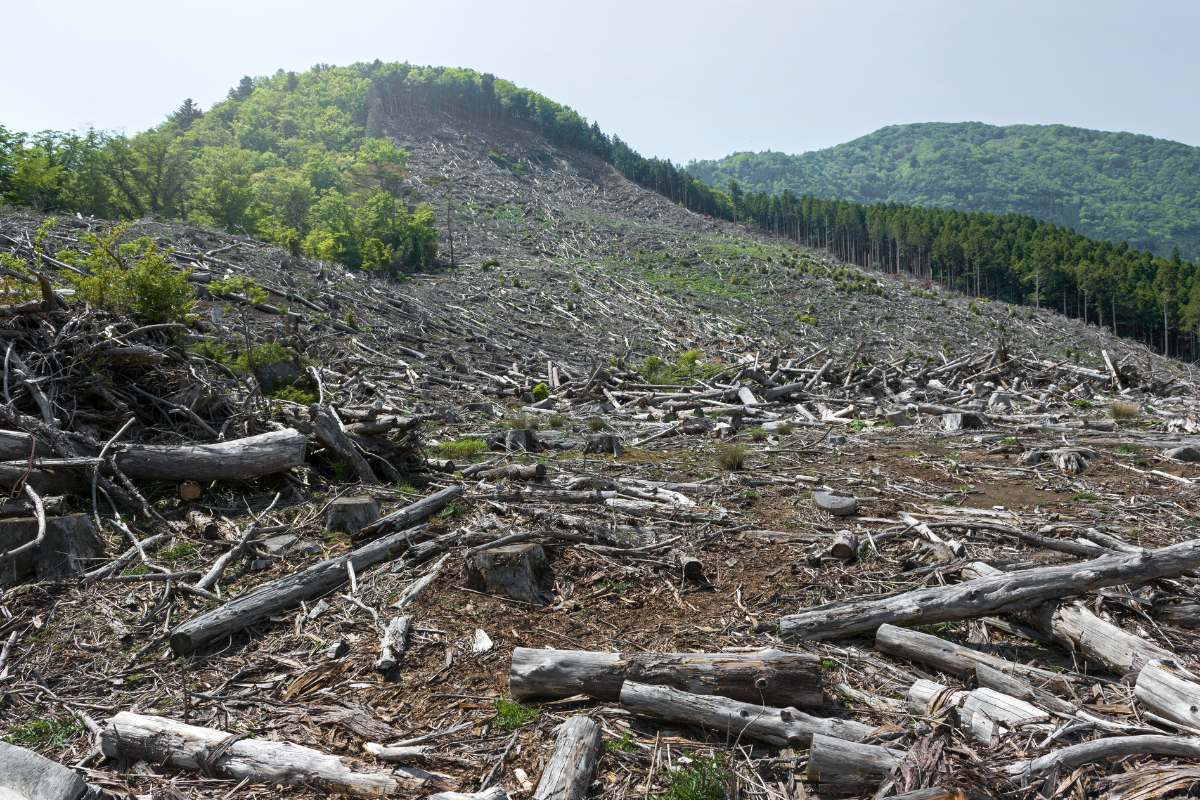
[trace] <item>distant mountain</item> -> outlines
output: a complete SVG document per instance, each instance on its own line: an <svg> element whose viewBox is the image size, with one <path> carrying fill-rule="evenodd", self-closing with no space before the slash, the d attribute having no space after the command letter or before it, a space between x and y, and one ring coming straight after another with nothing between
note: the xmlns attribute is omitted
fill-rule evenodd
<svg viewBox="0 0 1200 800"><path fill-rule="evenodd" d="M831 148L795 155L776 152L736 153L720 160L692 162L687 171L708 183L724 188L735 179L745 191L780 192L787 189L797 194L870 203L887 201L999 213L1020 213L1068 226L1093 237L1119 241L1166 256L1176 247L1189 259L1200 255L1200 148L1148 136L1069 127L1022 125L999 127L976 122L911 124L886 127L868 135Z"/></svg>

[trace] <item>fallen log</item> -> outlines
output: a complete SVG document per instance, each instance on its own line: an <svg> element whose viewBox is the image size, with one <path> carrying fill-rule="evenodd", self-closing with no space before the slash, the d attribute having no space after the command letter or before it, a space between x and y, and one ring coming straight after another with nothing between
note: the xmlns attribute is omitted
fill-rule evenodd
<svg viewBox="0 0 1200 800"><path fill-rule="evenodd" d="M1192 732L1200 732L1200 678L1174 661L1164 660L1152 660L1141 669L1136 680L1134 696L1140 706L1155 717Z"/></svg>
<svg viewBox="0 0 1200 800"><path fill-rule="evenodd" d="M534 800L583 800L587 795L600 756L602 736L600 726L586 716L573 716L559 727L553 753L543 772L533 795Z"/></svg>
<svg viewBox="0 0 1200 800"><path fill-rule="evenodd" d="M962 678L970 677L982 665L1002 672L1027 675L1045 681L1062 681L1065 677L1055 672L1015 662L921 632L884 623L876 632L875 647L879 651L918 663L925 664L947 674Z"/></svg>
<svg viewBox="0 0 1200 800"><path fill-rule="evenodd" d="M1135 755L1154 755L1193 759L1200 759L1200 737L1182 737L1150 734L1150 735L1107 737L1059 749L1034 759L1014 763L1004 768L1011 779L1020 784L1027 784L1034 780L1051 777L1064 771L1069 771L1085 764L1101 761L1108 761Z"/></svg>
<svg viewBox="0 0 1200 800"><path fill-rule="evenodd" d="M310 786L328 792L342 793L358 797L389 797L421 790L448 788L443 777L411 769L389 773L357 771L346 759L293 743L240 737L221 730L190 725L163 717L121 712L108 720L100 738L101 749L107 757L131 763L141 761L187 770L194 770L232 779L271 785Z"/></svg>
<svg viewBox="0 0 1200 800"><path fill-rule="evenodd" d="M378 484L380 481L372 468L347 434L343 425L332 408L324 404L314 404L309 407L309 414L313 432L319 442L333 452L353 469L361 482L368 484Z"/></svg>
<svg viewBox="0 0 1200 800"><path fill-rule="evenodd" d="M161 481L193 480L199 482L219 480L242 480L285 471L303 465L307 438L300 431L289 428L225 442L171 446L161 445L125 445L114 454L114 463L128 478Z"/></svg>
<svg viewBox="0 0 1200 800"><path fill-rule="evenodd" d="M1018 725L1049 722L1049 715L1043 710L1026 701L986 687L967 691L955 690L933 681L917 680L907 694L908 707L913 713L928 716L948 707L955 709L960 727L971 734L976 741L989 746L998 738L1016 729Z"/></svg>
<svg viewBox="0 0 1200 800"><path fill-rule="evenodd" d="M441 792L434 794L428 796L425 800L510 800L507 794L500 786L494 786L478 792L467 793L457 792Z"/></svg>
<svg viewBox="0 0 1200 800"><path fill-rule="evenodd" d="M92 795L92 791L80 776L70 769L27 749L0 741L0 798L27 798L31 800L81 800Z"/></svg>
<svg viewBox="0 0 1200 800"><path fill-rule="evenodd" d="M404 552L422 531L409 529L375 540L341 556L325 560L298 572L259 586L234 598L218 608L202 613L176 627L170 634L170 645L175 655L190 655L210 643L251 626L279 612L299 605L302 601L322 596L348 581L347 565L351 565L357 574L381 561L389 560Z"/></svg>
<svg viewBox="0 0 1200 800"><path fill-rule="evenodd" d="M817 706L823 703L821 660L814 655L791 653L770 649L749 653L611 653L588 651L540 649L518 647L513 651L510 675L510 694L516 699L555 699L585 694L597 700L611 702L619 700L622 684L626 679L645 684L663 685L695 694L718 695L745 702L775 706Z"/></svg>
<svg viewBox="0 0 1200 800"><path fill-rule="evenodd" d="M410 527L440 511L463 494L463 486L455 484L378 519L362 528L358 533L359 536L377 535L385 531Z"/></svg>
<svg viewBox="0 0 1200 800"><path fill-rule="evenodd" d="M1158 578L1179 576L1200 567L1200 540L1191 540L1179 544L1132 554L1114 554L1079 563L1035 568L977 578L957 584L923 588L889 596L863 598L826 604L784 617L779 622L780 634L788 638L813 640L843 637L874 631L882 624L926 624L1029 609L1051 599L1120 584L1148 582Z"/></svg>
<svg viewBox="0 0 1200 800"><path fill-rule="evenodd" d="M873 727L851 720L814 717L792 708L780 708L741 702L722 697L694 694L663 686L654 686L626 680L620 690L619 700L622 706L633 713L652 718L720 731L731 741L746 738L765 742L776 747L808 746L815 733L853 741L861 741L871 733Z"/></svg>
<svg viewBox="0 0 1200 800"><path fill-rule="evenodd" d="M393 678L403 660L408 644L412 626L411 616L403 615L391 620L387 626L381 641L380 650L380 655L374 664L374 669L389 678Z"/></svg>
<svg viewBox="0 0 1200 800"><path fill-rule="evenodd" d="M877 745L858 743L817 733L812 736L806 775L807 781L816 784L821 794L836 795L857 795L873 792L900 762L904 755L904 751Z"/></svg>

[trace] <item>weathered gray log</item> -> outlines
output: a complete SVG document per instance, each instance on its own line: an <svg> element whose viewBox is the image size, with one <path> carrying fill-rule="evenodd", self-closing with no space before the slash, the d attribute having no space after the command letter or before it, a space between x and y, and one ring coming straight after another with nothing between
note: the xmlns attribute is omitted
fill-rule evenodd
<svg viewBox="0 0 1200 800"><path fill-rule="evenodd" d="M307 786L358 797L389 797L424 789L451 788L439 777L417 770L384 773L358 771L345 759L293 743L251 738L231 740L230 732L190 725L163 717L121 712L109 719L101 735L101 749L107 757L131 763L141 761L256 783Z"/></svg>
<svg viewBox="0 0 1200 800"><path fill-rule="evenodd" d="M1151 660L1140 669L1135 686L1135 697L1141 707L1156 717L1193 732L1200 731L1200 678L1173 660Z"/></svg>
<svg viewBox="0 0 1200 800"><path fill-rule="evenodd" d="M1040 609L1037 616L1039 627L1048 632L1062 645L1081 654L1087 659L1119 675L1139 671L1152 660L1173 658L1174 653L1131 633L1097 616L1078 602L1062 604L1056 607L1048 604Z"/></svg>
<svg viewBox="0 0 1200 800"><path fill-rule="evenodd" d="M1193 445L1186 445L1168 449L1164 451L1164 455L1168 458L1188 462L1200 462L1200 447Z"/></svg>
<svg viewBox="0 0 1200 800"><path fill-rule="evenodd" d="M775 706L820 706L823 702L821 665L818 656L767 649L749 653L611 653L588 651L542 649L516 647L513 652L510 676L510 694L517 699L557 699L583 694L602 701L618 701L624 680L653 685L664 685L695 694L718 695L745 702Z"/></svg>
<svg viewBox="0 0 1200 800"><path fill-rule="evenodd" d="M10 797L31 800L80 800L92 796L93 792L79 775L70 769L27 749L0 741L0 797Z"/></svg>
<svg viewBox="0 0 1200 800"><path fill-rule="evenodd" d="M317 563L301 571L261 585L230 600L220 607L200 614L176 627L170 635L170 646L176 655L189 655L212 642L249 627L277 613L297 606L303 601L322 596L348 581L347 564L351 564L357 574L377 563L394 558L407 549L420 534L419 530L404 530L368 543L346 554Z"/></svg>
<svg viewBox="0 0 1200 800"><path fill-rule="evenodd" d="M41 524L37 517L0 520L0 589L32 580L61 580L82 574L104 555L104 542L98 535L90 517L84 513L45 518L44 531L41 540L36 542Z"/></svg>
<svg viewBox="0 0 1200 800"><path fill-rule="evenodd" d="M299 431L291 428L224 442L173 446L161 445L125 445L114 454L114 462L129 478L162 481L194 480L200 482L219 480L241 480L285 471L304 464L306 437Z"/></svg>
<svg viewBox="0 0 1200 800"><path fill-rule="evenodd" d="M846 530L836 531L828 551L829 557L848 562L856 560L860 544L858 538L852 531Z"/></svg>
<svg viewBox="0 0 1200 800"><path fill-rule="evenodd" d="M668 554L669 561L677 568L684 579L698 583L708 585L709 581L704 571L704 566L702 561L689 553L677 548L672 548Z"/></svg>
<svg viewBox="0 0 1200 800"><path fill-rule="evenodd" d="M534 800L582 800L586 797L600 757L602 739L600 726L586 716L579 715L569 719L559 727L553 753L543 772L533 795Z"/></svg>
<svg viewBox="0 0 1200 800"><path fill-rule="evenodd" d="M966 678L975 673L977 665L984 665L1002 672L1028 675L1044 681L1062 680L1062 676L1054 672L1015 662L925 633L884 623L876 632L875 648L885 653L930 666L947 674L962 678Z"/></svg>
<svg viewBox="0 0 1200 800"><path fill-rule="evenodd" d="M547 471L545 464L540 463L536 464L509 464L492 467L476 473L477 477L493 480L498 479L523 480L537 480L545 477Z"/></svg>
<svg viewBox="0 0 1200 800"><path fill-rule="evenodd" d="M1004 769L1011 779L1018 783L1023 784L1074 769L1085 764L1122 758L1134 755L1155 755L1191 759L1200 759L1200 737L1194 736L1140 735L1102 738L1056 750L1034 759L1011 764Z"/></svg>
<svg viewBox="0 0 1200 800"><path fill-rule="evenodd" d="M987 687L966 691L955 690L938 683L922 679L915 682L907 695L909 709L917 714L929 715L945 707L955 708L959 725L977 741L990 747L999 737L1026 723L1047 723L1050 717L1044 710L1026 701Z"/></svg>
<svg viewBox="0 0 1200 800"><path fill-rule="evenodd" d="M0 430L0 461L21 460L28 460L31 455L35 457L42 457L50 455L51 451L43 439L34 437L27 433L19 431Z"/></svg>
<svg viewBox="0 0 1200 800"><path fill-rule="evenodd" d="M394 677L395 672L402 662L407 649L412 627L411 617L403 615L393 619L388 623L381 641L380 654L374 665L375 670L389 677Z"/></svg>
<svg viewBox="0 0 1200 800"><path fill-rule="evenodd" d="M308 408L313 432L320 443L335 453L340 459L348 464L363 483L376 484L380 482L374 470L345 431L344 427L334 411L329 406L322 404L314 404Z"/></svg>
<svg viewBox="0 0 1200 800"><path fill-rule="evenodd" d="M1192 628L1200 627L1200 602L1192 601L1180 598L1162 598L1157 600L1151 610L1152 614L1157 621L1164 622L1181 627Z"/></svg>
<svg viewBox="0 0 1200 800"><path fill-rule="evenodd" d="M820 793L830 795L853 795L873 792L900 762L905 751L876 745L859 743L821 734L816 732L812 737L806 776L807 780L817 785Z"/></svg>
<svg viewBox="0 0 1200 800"><path fill-rule="evenodd" d="M553 575L543 548L537 544L517 544L492 548L468 554L464 563L464 571L467 587L475 590L516 600L533 605L544 606L553 601Z"/></svg>
<svg viewBox="0 0 1200 800"><path fill-rule="evenodd" d="M738 701L722 697L694 694L663 686L655 686L626 679L621 688L619 698L621 705L633 713L652 718L716 730L734 741L742 737L765 742L777 747L808 746L813 734L823 734L853 741L861 741L871 733L873 727L851 720L815 717L792 708L780 708Z"/></svg>
<svg viewBox="0 0 1200 800"><path fill-rule="evenodd" d="M783 617L780 622L780 634L793 639L825 639L849 636L873 631L883 624L926 624L1028 609L1048 600L1120 584L1147 582L1158 578L1179 576L1200 567L1200 539L1135 554L1115 554L1080 563L1035 568L975 579L956 584L918 589L890 596L864 598L831 603Z"/></svg>
<svg viewBox="0 0 1200 800"><path fill-rule="evenodd" d="M360 534L365 536L378 534L388 530L402 529L413 525L440 511L463 494L463 486L455 484L421 499L405 507L384 516L361 529Z"/></svg>
<svg viewBox="0 0 1200 800"><path fill-rule="evenodd" d="M369 495L337 498L327 506L325 517L325 531L341 531L353 534L377 521L380 516L379 503Z"/></svg>

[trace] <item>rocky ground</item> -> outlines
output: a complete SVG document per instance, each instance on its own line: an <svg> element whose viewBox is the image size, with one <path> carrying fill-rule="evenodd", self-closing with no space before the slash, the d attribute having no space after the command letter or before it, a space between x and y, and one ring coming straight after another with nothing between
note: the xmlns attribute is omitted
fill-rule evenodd
<svg viewBox="0 0 1200 800"><path fill-rule="evenodd" d="M134 231L160 240L200 292L199 319L182 337L71 306L4 315L6 428L15 444L4 467L7 518L36 516L26 484L52 517L79 514L104 544L72 577L9 579L0 600L0 726L6 742L39 751L114 796L196 797L424 794L501 787L510 797L550 796L558 723L585 715L602 733L596 770L560 796L701 798L851 796L1041 796L1153 798L1187 791L1200 780L1190 664L1196 658L1197 548L1155 549L1200 539L1199 398L1191 367L1051 313L978 301L855 268L685 212L594 163L514 130L467 127L448 119L397 124L393 133L413 154L413 191L455 214L455 265L397 282L349 272L233 236L146 221ZM637 654L710 652L751 659L762 648L812 655L795 667L821 686L818 699L776 692L777 674L764 666L755 713L787 730L782 742L728 704L704 718L692 692L652 707L576 684L554 690L512 667L515 647ZM123 475L145 447L222 443L289 431L307 443L297 462L266 474L192 481ZM333 561L331 581L194 648L177 636L230 601L384 539L397 541L386 557L358 570ZM308 771L238 772L255 740L303 744L368 777L358 790ZM203 342L275 342L296 355L293 392L262 392L265 375L230 372ZM123 711L223 731L189 762L178 755L187 742L162 736L141 750L119 731L134 727ZM1017 575L985 590L894 603L885 621L845 601L986 580L994 569ZM348 498L375 498L384 515L428 497L442 498L409 520L356 533L340 513ZM46 236L44 272L61 288L65 274L52 255L104 223L64 218ZM0 219L0 248L32 260L37 217L10 211ZM410 619L395 665L379 665L382 638L398 616ZM226 275L251 277L268 299L207 290ZM821 767L836 742L811 736L814 725L867 747ZM1171 659L1175 702L1151 690L1152 669ZM1062 749L1111 738L1107 753ZM1029 571L1102 559L1087 568Z"/></svg>

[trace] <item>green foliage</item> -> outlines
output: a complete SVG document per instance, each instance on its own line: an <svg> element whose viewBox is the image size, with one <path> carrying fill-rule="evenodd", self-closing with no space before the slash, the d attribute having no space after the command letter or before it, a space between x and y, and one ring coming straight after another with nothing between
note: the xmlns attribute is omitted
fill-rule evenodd
<svg viewBox="0 0 1200 800"><path fill-rule="evenodd" d="M606 425L602 417L591 417L588 419L587 426L589 431L594 434L599 433L605 429Z"/></svg>
<svg viewBox="0 0 1200 800"><path fill-rule="evenodd" d="M837 147L793 156L775 152L735 154L721 160L691 163L688 170L711 185L728 186L732 180L750 192L779 193L783 191L858 202L889 202L986 212L1025 214L1090 235L1167 255L1177 246L1189 258L1200 254L1200 148L1141 135L1080 129L1059 125L998 127L975 122L893 125Z"/></svg>
<svg viewBox="0 0 1200 800"><path fill-rule="evenodd" d="M180 540L169 546L158 551L158 557L170 563L187 559L196 554L197 548L193 542L186 540Z"/></svg>
<svg viewBox="0 0 1200 800"><path fill-rule="evenodd" d="M289 362L296 359L296 354L278 342L267 342L253 347L248 351L241 352L232 362L232 368L237 372L248 375L255 368L260 368L283 362Z"/></svg>
<svg viewBox="0 0 1200 800"><path fill-rule="evenodd" d="M6 305L17 304L41 298L41 293L30 272L24 259L9 253L0 253L0 305Z"/></svg>
<svg viewBox="0 0 1200 800"><path fill-rule="evenodd" d="M633 752L636 748L636 741L630 731L624 731L619 739L611 739L605 742L605 749L610 752Z"/></svg>
<svg viewBox="0 0 1200 800"><path fill-rule="evenodd" d="M532 387L531 394L535 401L538 402L548 399L550 397L551 391L548 385L544 382L540 382Z"/></svg>
<svg viewBox="0 0 1200 800"><path fill-rule="evenodd" d="M146 324L176 323L185 321L194 304L194 293L187 281L187 271L175 270L153 240L145 236L129 242L121 242L128 232L129 223L122 223L101 234L85 233L80 239L91 248L86 251L63 251L58 255L61 259L84 270L86 275L72 277L79 298L96 308L118 314L127 314Z"/></svg>
<svg viewBox="0 0 1200 800"><path fill-rule="evenodd" d="M667 774L669 789L664 793L658 796L658 800L724 800L732 795L733 774L715 757L695 759L684 768L669 770Z"/></svg>
<svg viewBox="0 0 1200 800"><path fill-rule="evenodd" d="M445 441L438 444L436 450L439 455L451 459L468 459L488 452L488 445L483 439L475 438L466 438L455 440Z"/></svg>
<svg viewBox="0 0 1200 800"><path fill-rule="evenodd" d="M717 463L722 469L730 471L736 471L744 468L748 451L746 447L738 444L721 446L717 454Z"/></svg>
<svg viewBox="0 0 1200 800"><path fill-rule="evenodd" d="M539 708L529 706L507 698L499 698L495 701L496 715L491 725L499 732L511 732L538 719L541 712Z"/></svg>
<svg viewBox="0 0 1200 800"><path fill-rule="evenodd" d="M648 356L639 367L638 371L649 384L667 385L683 384L709 378L721 371L721 367L703 361L701 351L692 349L682 353L674 363L669 363L657 356Z"/></svg>
<svg viewBox="0 0 1200 800"><path fill-rule="evenodd" d="M3 741L14 745L32 748L47 747L58 750L65 748L71 741L83 732L84 727L81 721L72 716L47 719L35 719L9 728L3 737Z"/></svg>
<svg viewBox="0 0 1200 800"><path fill-rule="evenodd" d="M318 397L316 392L296 386L286 386L267 393L267 396L273 399L308 406L317 403Z"/></svg>

